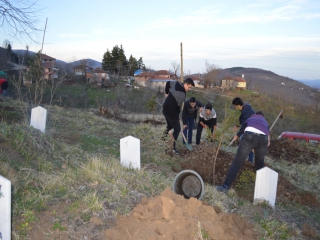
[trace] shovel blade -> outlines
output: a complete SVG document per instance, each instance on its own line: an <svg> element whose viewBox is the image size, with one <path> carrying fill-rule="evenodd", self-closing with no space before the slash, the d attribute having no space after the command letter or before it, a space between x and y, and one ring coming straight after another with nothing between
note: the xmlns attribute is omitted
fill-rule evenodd
<svg viewBox="0 0 320 240"><path fill-rule="evenodd" d="M194 148L190 145L186 143L185 146L189 151L192 151L193 149Z"/></svg>

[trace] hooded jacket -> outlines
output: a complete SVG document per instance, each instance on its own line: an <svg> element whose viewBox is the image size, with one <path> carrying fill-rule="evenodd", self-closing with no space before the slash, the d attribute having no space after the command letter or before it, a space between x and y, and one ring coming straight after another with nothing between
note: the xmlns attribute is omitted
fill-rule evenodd
<svg viewBox="0 0 320 240"><path fill-rule="evenodd" d="M183 125L186 125L187 123L187 117L191 117L195 119L197 118L197 115L199 108L204 107L204 106L200 101L196 100L196 104L194 108L192 108L190 104L190 100L186 100L188 101L185 101L184 106L182 113L182 117Z"/></svg>
<svg viewBox="0 0 320 240"><path fill-rule="evenodd" d="M172 119L176 119L179 120L180 111L182 104L185 100L186 94L186 92L182 83L175 81L167 81L165 89L165 93L168 94L168 95L163 105L163 114L168 117Z"/></svg>

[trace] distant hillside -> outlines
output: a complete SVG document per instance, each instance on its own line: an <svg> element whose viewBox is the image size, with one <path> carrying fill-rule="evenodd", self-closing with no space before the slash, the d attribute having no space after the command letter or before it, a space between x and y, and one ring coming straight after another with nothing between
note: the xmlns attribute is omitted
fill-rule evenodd
<svg viewBox="0 0 320 240"><path fill-rule="evenodd" d="M278 75L273 72L261 69L255 68L251 68L235 67L233 68L222 69L217 77L218 80L220 80L224 77L229 76L235 77L244 75L244 78L247 82L247 89L266 94L271 97L281 100L285 100L294 104L295 102L299 104L306 105L312 105L316 104L319 100L320 96L320 92L316 89L309 86L301 82L294 80L290 78Z"/></svg>
<svg viewBox="0 0 320 240"><path fill-rule="evenodd" d="M93 68L95 68L100 67L101 69L102 63L92 59L80 59L82 60L78 60L73 62L68 63L74 66L82 64L85 64Z"/></svg>
<svg viewBox="0 0 320 240"><path fill-rule="evenodd" d="M82 64L85 64L93 68L101 67L101 62L91 59L83 59L72 62L67 63L67 62L61 60L56 58L57 66L59 68L68 72L72 72L72 68L75 66ZM13 50L16 54L20 55L24 55L26 52L26 50L21 50L17 49L19 50ZM51 57L55 58L54 54L44 53L45 54ZM29 51L30 56L35 54L35 52Z"/></svg>
<svg viewBox="0 0 320 240"><path fill-rule="evenodd" d="M320 79L317 79L313 80L296 80L303 83L311 87L315 88L320 89Z"/></svg>

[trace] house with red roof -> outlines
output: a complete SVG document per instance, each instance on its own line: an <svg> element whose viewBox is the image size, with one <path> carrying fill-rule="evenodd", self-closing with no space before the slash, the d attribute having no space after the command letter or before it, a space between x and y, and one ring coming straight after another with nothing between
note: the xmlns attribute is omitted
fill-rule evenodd
<svg viewBox="0 0 320 240"><path fill-rule="evenodd" d="M189 76L185 76L185 80L187 78L191 78L194 82L195 83L195 87L200 88L204 88L204 85L202 80L200 76L201 75L187 75Z"/></svg>
<svg viewBox="0 0 320 240"><path fill-rule="evenodd" d="M73 71L76 76L83 76L88 72L93 70L93 68L84 64L79 64L81 65L78 65L74 67L73 66Z"/></svg>
<svg viewBox="0 0 320 240"><path fill-rule="evenodd" d="M107 71L103 70L103 69L99 67L92 70L93 71L88 71L86 74L87 81L92 84L98 86L104 85L107 82L105 81L109 81L110 77Z"/></svg>
<svg viewBox="0 0 320 240"><path fill-rule="evenodd" d="M146 86L146 84L150 79L154 77L154 73L150 72L143 72L139 74L134 76L135 82L136 83L139 85L144 86Z"/></svg>
<svg viewBox="0 0 320 240"><path fill-rule="evenodd" d="M135 81L135 83L139 84L141 86L148 87L155 90L163 93L165 88L166 82L169 81L175 81L174 79L174 75L169 72L170 71L164 70L158 70L160 71L152 72L142 72L142 73L135 76L134 75Z"/></svg>
<svg viewBox="0 0 320 240"><path fill-rule="evenodd" d="M244 78L244 75L241 76L243 77L236 77L234 78L237 83L236 88L241 89L246 89L246 82Z"/></svg>
<svg viewBox="0 0 320 240"><path fill-rule="evenodd" d="M244 75L241 76L243 77L235 77L227 76L221 79L221 88L226 89L246 89L246 82L244 78Z"/></svg>
<svg viewBox="0 0 320 240"><path fill-rule="evenodd" d="M55 61L56 59L45 54L41 54L40 56L41 66L42 70L43 68L43 78L47 80L53 80L58 78L58 73L59 69L55 68ZM27 66L25 70L25 73L23 77L23 83L24 85L28 84L32 84L32 80L31 79L27 79L27 75L26 73L30 71L30 66Z"/></svg>
<svg viewBox="0 0 320 240"><path fill-rule="evenodd" d="M164 92L165 86L167 81L174 81L181 80L175 74L171 74L169 71L165 70L158 70L160 71L152 72L143 72L139 74L134 76L135 82L136 83L141 86L148 87L152 89L156 90L160 92ZM186 76L185 79L189 77L193 79L195 83L195 87L203 88L205 86L203 86L201 78L197 75L189 75L191 76Z"/></svg>
<svg viewBox="0 0 320 240"><path fill-rule="evenodd" d="M55 61L56 59L45 54L41 54L40 59L41 57L41 65L44 70L44 78L48 80L53 80L57 78L58 78L58 70L60 69L55 68Z"/></svg>

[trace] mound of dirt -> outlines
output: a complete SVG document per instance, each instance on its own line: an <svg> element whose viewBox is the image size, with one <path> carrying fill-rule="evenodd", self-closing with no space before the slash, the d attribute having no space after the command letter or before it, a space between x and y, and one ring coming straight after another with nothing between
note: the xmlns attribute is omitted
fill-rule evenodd
<svg viewBox="0 0 320 240"><path fill-rule="evenodd" d="M217 146L213 143L202 142L200 145L194 146L193 151L189 151L185 148L183 149L179 149L180 155L175 157L182 157L186 160L180 164L180 169L172 169L176 172L189 169L195 171L200 175L204 182L217 185L222 185L233 160L235 155L232 153L221 150L218 153L216 162L213 161L216 151ZM320 203L315 194L304 190L297 187L284 178L281 174L279 174L277 192L277 202L289 203L296 202L302 205L310 207L320 207ZM242 174L246 174L252 172L253 177L256 171L254 164L246 161L240 170L232 186L236 190L238 197L253 202L255 178L248 178L246 183L240 180ZM213 177L213 169L215 169L214 178ZM295 141L290 141L288 144ZM292 146L296 146L294 143ZM268 167L272 169L269 165Z"/></svg>
<svg viewBox="0 0 320 240"><path fill-rule="evenodd" d="M271 140L269 149L268 150L268 154L272 159L276 159L288 161L292 163L311 164L319 162L320 158L316 153L304 146L300 144L296 141L294 141L287 139L279 139L275 140Z"/></svg>
<svg viewBox="0 0 320 240"><path fill-rule="evenodd" d="M257 235L254 230L253 225L248 222L244 219L234 214L227 214L220 211L216 211L213 207L204 205L202 202L194 198L186 199L180 195L175 194L170 188L166 188L159 196L148 198L143 198L140 204L136 206L128 216L120 216L115 227L111 229L106 230L106 235L107 239L119 240L128 239L144 240L161 239L175 239L179 240L192 239L203 239L202 234L205 234L213 239L257 239Z"/></svg>

